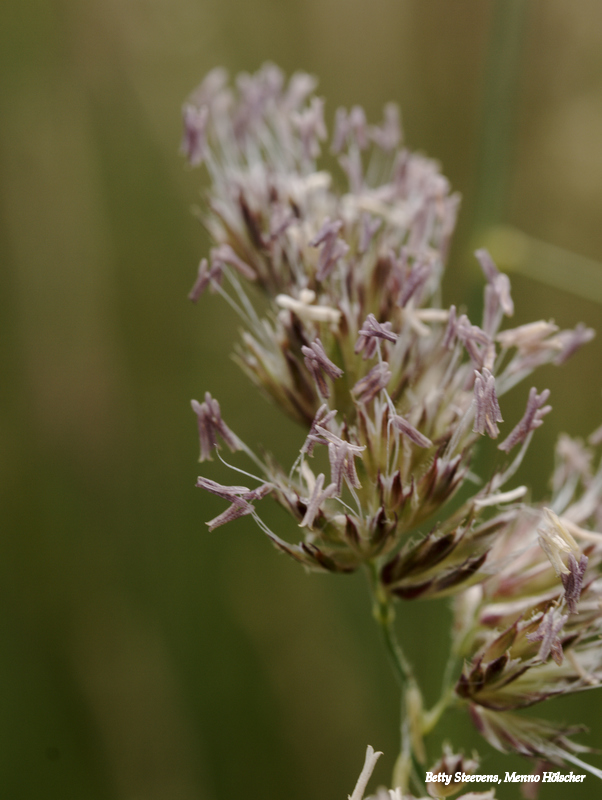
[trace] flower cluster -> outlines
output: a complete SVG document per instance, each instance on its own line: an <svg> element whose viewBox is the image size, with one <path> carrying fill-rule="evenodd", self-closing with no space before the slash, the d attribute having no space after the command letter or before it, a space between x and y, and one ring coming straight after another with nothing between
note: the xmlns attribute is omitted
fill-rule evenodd
<svg viewBox="0 0 602 800"><path fill-rule="evenodd" d="M480 327L454 308L441 307L441 279L459 202L435 163L402 147L398 111L387 105L381 125L368 126L362 109L338 110L331 148L347 178L347 189L337 190L332 174L318 169L317 160L326 136L322 100L313 95L315 79L296 73L287 84L278 68L267 64L255 76L241 75L232 90L222 69L211 72L185 105L183 149L192 164L205 163L212 181L205 224L215 243L209 262L203 258L191 296L196 302L207 287L219 292L238 310L245 325L237 358L250 377L283 409L307 427L308 434L290 474L271 463L261 465L264 489L286 507L305 533L303 541L295 545L268 533L276 545L310 568L349 572L368 560L395 552L382 567L382 581L395 597L436 596L464 585L481 569L494 534L509 521L505 514L491 520L490 508L521 495L500 491L512 475L533 432L549 409L546 391L531 389L524 417L499 446L506 453L523 444L516 461L493 476L458 513L437 522L430 535L416 543L408 536L436 515L466 480L472 448L481 434L497 439L502 421L499 398L541 363L562 361L593 333L585 328L560 332L553 323L541 322L499 332L501 320L514 312L509 283L485 250L476 252L486 280L483 315ZM221 419L217 402L208 395L204 404L192 403L198 417L202 460L208 458L218 433L232 450L243 446ZM239 487L222 487L221 497L238 497L233 510L210 522L212 527L246 513L257 514ZM267 311L260 315L240 279L259 287L268 301ZM327 452L331 474L313 472L308 461L319 447ZM201 478L198 486L218 493Z"/></svg>
<svg viewBox="0 0 602 800"><path fill-rule="evenodd" d="M458 703L468 703L478 728L494 746L557 761L576 759L564 729L515 715L515 711L556 694L589 688L602 678L599 564L602 560L601 537L586 530L602 522L602 471L591 472L592 454L575 440L561 439L549 510L525 504L526 487L511 484L533 435L551 409L548 390L529 387L524 414L513 428L505 428L502 397L543 363L561 364L594 335L585 325L561 332L551 320L505 328L514 310L509 281L484 249L475 254L484 276L483 314L476 325L461 308L443 305L441 284L459 202L436 163L403 147L398 108L386 105L382 123L370 126L361 107L337 110L326 162L340 165L339 176L319 165L327 138L323 100L315 95L315 79L298 72L287 83L280 69L267 64L254 75L240 75L232 88L223 69L211 72L185 104L182 149L192 166L205 164L210 180L205 223L214 245L208 259L202 258L190 298L197 303L207 289L220 294L238 313L244 325L235 358L249 377L277 405L306 428L297 457L289 471L252 453L223 421L218 402L207 393L204 402L191 402L198 421L201 461L208 460L220 439L233 451L244 450L259 472L255 487L223 486L201 476L196 485L228 501L227 510L208 523L210 529L249 514L279 549L314 571L348 572L368 565L387 604L397 599L455 596L455 653L467 662L454 692ZM289 511L299 542L276 535L263 521L255 505L269 495ZM477 477L468 469L476 445L483 436L498 441L499 454L489 475Z"/></svg>
<svg viewBox="0 0 602 800"><path fill-rule="evenodd" d="M572 730L513 713L518 709L532 706L552 696L591 689L602 682L602 581L599 574L602 561L602 534L589 530L602 521L602 460L593 472L594 448L562 436L557 447L557 464L553 478L555 489L550 508L527 507L498 535L490 553L491 577L458 596L455 603L455 643L458 654L467 661L455 690L459 696L469 701L475 723L489 742L499 750L514 750L559 764L579 748L566 739ZM589 439L596 444L599 437L595 435Z"/></svg>

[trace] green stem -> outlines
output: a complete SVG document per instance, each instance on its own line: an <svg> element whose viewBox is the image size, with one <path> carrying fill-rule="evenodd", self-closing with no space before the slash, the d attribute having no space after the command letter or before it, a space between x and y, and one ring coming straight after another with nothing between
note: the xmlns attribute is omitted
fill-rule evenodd
<svg viewBox="0 0 602 800"><path fill-rule="evenodd" d="M424 760L421 729L422 725L421 714L417 718L413 718L409 693L414 692L420 697L418 686L410 663L406 657L397 638L394 626L395 614L392 601L385 591L378 577L378 566L372 562L368 565L373 598L373 615L381 629L386 648L401 690L401 745L400 752L393 771L393 788L400 787L403 792L407 792L410 779L418 780L417 761Z"/></svg>
<svg viewBox="0 0 602 800"><path fill-rule="evenodd" d="M455 663L455 656L451 652L445 671L441 696L437 703L429 710L422 710L422 698L411 664L406 657L395 633L395 613L392 600L379 581L378 568L376 562L369 562L368 568L373 598L373 615L381 629L386 648L401 690L401 749L394 768L393 779L393 788L399 787L406 792L411 779L421 791L422 782L419 775L426 759L423 737L432 732L446 709L455 702L454 685L451 679Z"/></svg>
<svg viewBox="0 0 602 800"><path fill-rule="evenodd" d="M452 648L449 655L444 673L440 698L434 706L423 714L423 734L426 736L434 729L444 712L456 701L457 697L454 692L454 686L453 675L456 664L456 657Z"/></svg>
<svg viewBox="0 0 602 800"><path fill-rule="evenodd" d="M381 629L387 651L389 655L397 678L403 691L409 684L415 682L412 668L404 653L397 639L394 628L395 613L391 600L386 594L378 579L378 569L375 563L369 563L372 592L374 600L373 613L374 617Z"/></svg>
<svg viewBox="0 0 602 800"><path fill-rule="evenodd" d="M425 736L432 732L438 723L444 712L454 703L455 699L453 688L451 685L442 695L435 705L430 710L423 712L423 726L422 731Z"/></svg>

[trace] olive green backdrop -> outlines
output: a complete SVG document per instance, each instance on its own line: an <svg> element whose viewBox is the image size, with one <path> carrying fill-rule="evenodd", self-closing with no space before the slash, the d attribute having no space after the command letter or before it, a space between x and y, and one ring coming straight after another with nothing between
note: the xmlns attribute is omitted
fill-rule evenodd
<svg viewBox="0 0 602 800"><path fill-rule="evenodd" d="M253 71L266 60L318 74L330 123L337 105L363 104L373 120L388 99L401 103L408 145L437 158L465 201L446 283L447 299L478 310L483 281L470 250L488 242L491 224L505 223L561 249L542 250L546 284L522 274L513 276L517 324L545 316L565 326L582 321L602 331L602 5L593 0L210 0L3 0L0 11L0 502L0 796L11 800L342 800L353 788L368 743L384 752L374 780L387 783L397 747L397 691L373 624L363 578L311 576L275 552L248 518L210 534L203 523L221 510L220 502L194 489L199 445L189 400L211 390L230 425L252 447L261 441L287 464L291 462L304 434L257 395L229 359L238 324L217 297L193 306L185 299L208 241L192 213L204 180L179 159L180 107L187 94L212 66ZM539 499L545 491L555 437L562 429L582 437L602 421L602 339L597 339L563 368L540 370L534 384L551 389L554 413L547 417L521 473ZM445 603L400 606L405 638L433 699L447 645ZM440 732L466 748L479 747L486 771L528 770L520 759L502 759L480 740L460 715L448 714ZM602 747L602 690L550 705L555 715L592 726L592 743ZM520 416L528 387L520 387L503 406L508 420ZM570 797L602 797L601 785L589 776ZM290 523L274 509L270 524L291 533ZM566 798L566 789L552 786L542 797ZM499 797L518 797L518 787L503 787Z"/></svg>

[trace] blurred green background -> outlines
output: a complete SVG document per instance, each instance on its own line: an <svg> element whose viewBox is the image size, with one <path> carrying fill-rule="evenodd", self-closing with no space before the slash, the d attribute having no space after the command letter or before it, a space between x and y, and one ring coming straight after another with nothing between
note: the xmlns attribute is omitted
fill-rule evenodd
<svg viewBox="0 0 602 800"><path fill-rule="evenodd" d="M0 329L2 380L0 407L0 797L15 800L343 799L353 788L368 743L385 752L374 779L387 784L397 747L397 691L371 618L364 578L310 576L275 552L248 518L210 534L204 525L224 504L194 489L198 443L189 400L209 389L220 401L226 420L251 447L261 441L285 463L291 463L304 435L256 394L229 359L238 323L217 297L193 307L185 298L209 242L191 213L204 181L178 158L181 102L209 69L221 64L234 73L273 60L289 73L300 68L318 75L330 123L337 105L363 104L373 121L391 98L402 106L407 143L442 161L444 172L465 198L446 283L447 299L478 310L483 279L470 250L490 242L492 225L512 225L526 234L528 258L511 253L517 324L544 317L566 326L582 321L602 331L602 4L587 0L209 0L3 0L0 12ZM543 496L558 431L584 436L601 422L601 337L561 369L541 369L534 384L551 389L554 409L532 446L521 477ZM409 652L423 664L428 697L433 701L447 645L447 605L416 604L398 610ZM496 755L460 715L449 714L440 731L465 749L479 746L485 771L528 770L528 764ZM593 727L590 743L602 747L602 692L551 704L551 714ZM503 404L507 420L519 418L529 386L521 386ZM574 798L602 797L596 778L570 789ZM549 788L541 797L567 798L563 786ZM269 521L283 531L287 521L275 511ZM518 787L506 787L499 797L518 797ZM216 467L203 472L218 480L225 475Z"/></svg>

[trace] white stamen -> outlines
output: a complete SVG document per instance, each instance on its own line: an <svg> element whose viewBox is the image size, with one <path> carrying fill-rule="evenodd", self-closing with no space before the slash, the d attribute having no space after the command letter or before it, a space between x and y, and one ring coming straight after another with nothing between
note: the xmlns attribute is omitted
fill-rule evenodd
<svg viewBox="0 0 602 800"><path fill-rule="evenodd" d="M363 800L364 791L374 769L376 763L382 752L375 752L371 746L368 746L366 753L365 763L352 795L348 795L348 800Z"/></svg>
<svg viewBox="0 0 602 800"><path fill-rule="evenodd" d="M575 540L558 516L550 509L544 508L544 528L538 528L538 540L540 545L553 567L557 575L564 574L569 574L569 570L562 560L562 555L570 553L579 554L579 548Z"/></svg>
<svg viewBox="0 0 602 800"><path fill-rule="evenodd" d="M522 498L527 492L527 486L521 486L505 492L499 492L488 496L481 499L477 499L474 504L476 508L480 508L511 502Z"/></svg>
<svg viewBox="0 0 602 800"><path fill-rule="evenodd" d="M446 322L449 317L449 310L445 309L429 308L423 308L419 309L416 309L414 313L419 320L426 322Z"/></svg>
<svg viewBox="0 0 602 800"><path fill-rule="evenodd" d="M315 475L307 463L308 462L303 461L301 468L301 474L307 486L310 496L313 492L315 487L316 481Z"/></svg>
<svg viewBox="0 0 602 800"><path fill-rule="evenodd" d="M585 671L581 664L580 664L572 650L568 649L565 655L577 673L584 682L585 683L591 686L595 686L601 683L599 679Z"/></svg>
<svg viewBox="0 0 602 800"><path fill-rule="evenodd" d="M285 294L278 294L275 299L276 304L282 308L292 311L301 319L319 322L330 322L336 324L339 322L341 315L340 311L329 306L313 305L306 303L301 300L297 300Z"/></svg>
<svg viewBox="0 0 602 800"><path fill-rule="evenodd" d="M601 543L602 541L602 533L595 531L589 531L579 526L565 517L561 517L560 520L569 532L574 536L578 537L587 541L591 541Z"/></svg>
<svg viewBox="0 0 602 800"><path fill-rule="evenodd" d="M422 322L416 310L409 305L404 310L403 314L404 320L406 320L412 329L420 336L425 337L431 334L430 328Z"/></svg>
<svg viewBox="0 0 602 800"><path fill-rule="evenodd" d="M300 291L299 296L300 301L304 304L308 305L313 303L316 299L316 295L314 291L310 289L305 288Z"/></svg>

